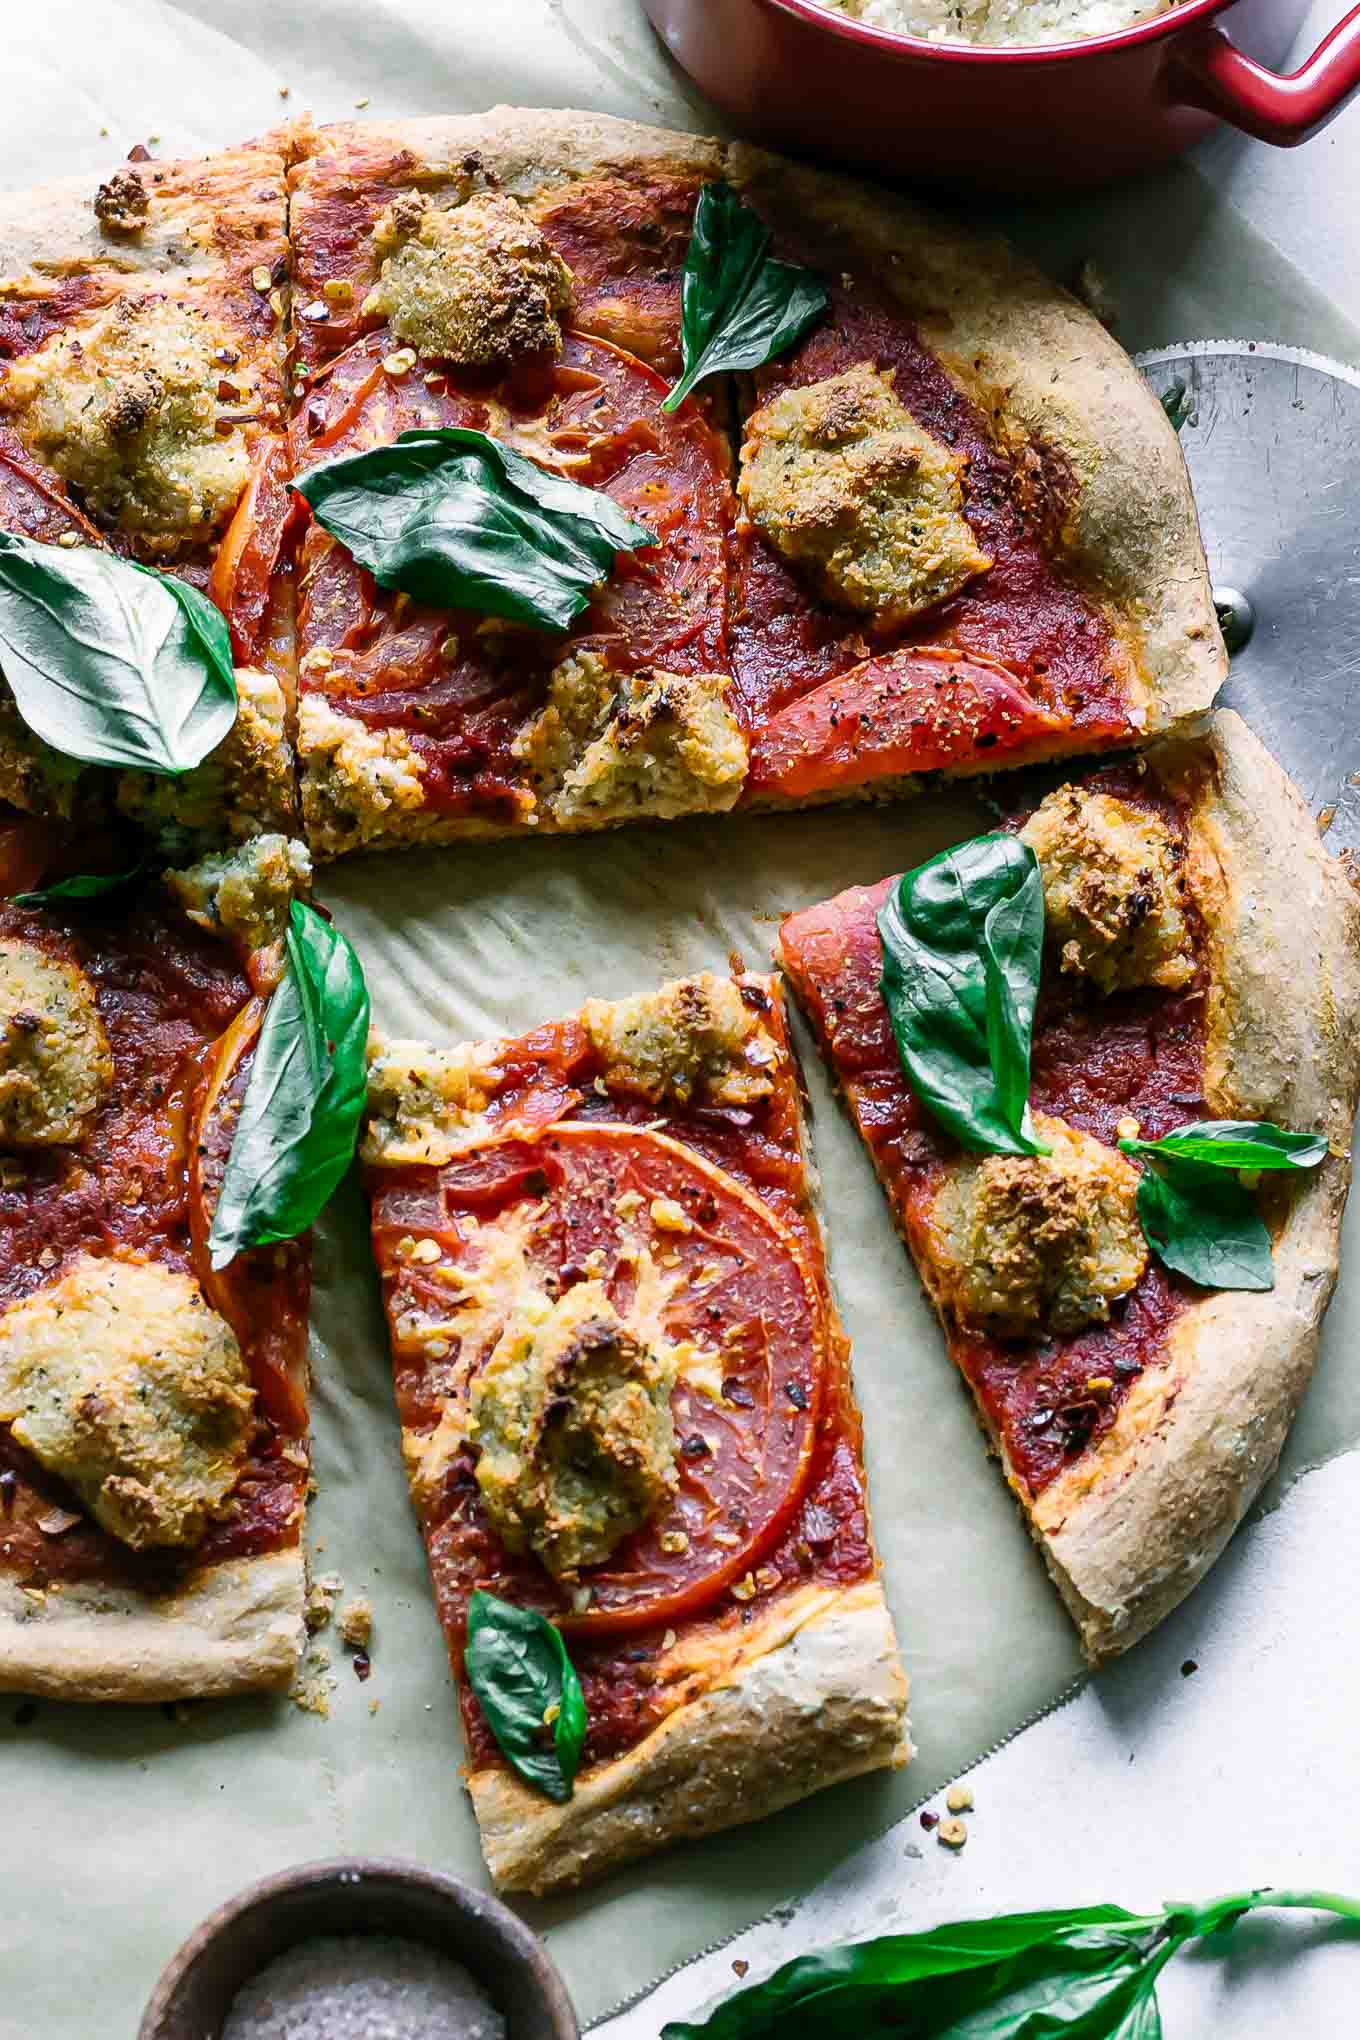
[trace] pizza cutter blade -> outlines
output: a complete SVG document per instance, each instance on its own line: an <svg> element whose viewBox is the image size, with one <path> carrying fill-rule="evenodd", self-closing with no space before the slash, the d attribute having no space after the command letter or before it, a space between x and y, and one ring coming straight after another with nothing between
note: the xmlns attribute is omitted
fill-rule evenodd
<svg viewBox="0 0 1360 2040"><path fill-rule="evenodd" d="M1137 364L1176 420L1200 512L1215 597L1233 663L1221 700L1244 716L1283 765L1324 827L1330 848L1360 850L1360 371L1310 352L1283 345L1212 340L1182 344L1138 355Z"/></svg>

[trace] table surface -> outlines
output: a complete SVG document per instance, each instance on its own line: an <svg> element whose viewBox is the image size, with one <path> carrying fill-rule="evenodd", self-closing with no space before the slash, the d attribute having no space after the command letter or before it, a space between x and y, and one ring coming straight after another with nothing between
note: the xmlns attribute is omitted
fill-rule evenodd
<svg viewBox="0 0 1360 2040"><path fill-rule="evenodd" d="M640 2040L735 1985L737 1963L755 1976L813 1945L981 1912L1107 1900L1137 1907L1269 1882L1360 1890L1360 1769L1353 1750L1360 1656L1352 1583L1360 1567L1360 1453L1303 1477L1274 1514L1245 1529L1207 1582L1152 1640L974 1770L968 1846L955 1856L913 1819L865 1847L798 1904L688 1967L597 2032L611 2040ZM1360 328L1360 238L1354 229L1360 173L1360 106L1301 151L1275 151L1224 133L1193 159L1211 186L1298 269L1307 286L1286 301L1225 290L1248 330L1327 350L1340 346L1328 303ZM1161 1988L1168 2040L1230 2032L1242 2040L1351 2033L1360 1989L1360 1951L1352 1937L1298 1917L1244 1926L1222 1950L1181 1957ZM55 93L90 107L87 168L103 162L107 79L80 0L44 0L6 54L17 70L0 150L0 182L25 183L50 149L49 116ZM630 25L615 60L600 22L625 19L617 0L593 14L580 0L494 0L497 33L522 17L526 102L607 104L647 119L669 110L663 94L632 93L625 65L642 46ZM333 119L352 108L363 50L316 38L316 0L166 0L162 13L265 50L299 103ZM120 123L163 122L167 145L203 146L258 125L258 78L246 90L231 67L206 67L173 114L133 77L117 80ZM1122 252L1141 285L1123 335L1136 347L1210 335L1165 329L1155 280L1168 246L1182 280L1195 261L1195 218L1167 222L1167 244ZM459 0L371 0L365 15L375 50L449 31L446 9L472 17ZM1343 0L1319 0L1295 45L1303 55L1341 11ZM458 97L473 104L479 59L475 38L461 43ZM586 99L591 71L577 56L588 45L599 77L614 69L614 89ZM1134 215L1103 201L1088 217L1125 226ZM125 12L152 20L163 0L131 0ZM423 104L443 103L435 75Z"/></svg>

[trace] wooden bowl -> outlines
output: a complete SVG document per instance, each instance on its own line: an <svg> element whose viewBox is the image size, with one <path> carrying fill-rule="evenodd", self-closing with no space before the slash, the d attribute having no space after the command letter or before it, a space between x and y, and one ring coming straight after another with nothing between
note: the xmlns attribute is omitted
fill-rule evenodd
<svg viewBox="0 0 1360 2040"><path fill-rule="evenodd" d="M511 2040L579 2040L579 2025L561 1977L540 1940L507 1907L487 1893L411 1863L355 1857L306 1864L259 1881L218 1908L186 1940L163 1971L140 2023L137 2040L219 2040L228 2013L240 1989L269 1963L295 1944L321 1936L377 1933L404 1937L427 1945L463 1965L482 1984L506 2020Z"/></svg>

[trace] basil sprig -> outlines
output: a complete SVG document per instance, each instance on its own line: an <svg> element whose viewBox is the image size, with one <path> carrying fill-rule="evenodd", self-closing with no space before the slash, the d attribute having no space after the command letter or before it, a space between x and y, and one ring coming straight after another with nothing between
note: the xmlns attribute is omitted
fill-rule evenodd
<svg viewBox="0 0 1360 2040"><path fill-rule="evenodd" d="M769 257L770 230L724 181L705 185L699 195L682 281L682 375L669 392L662 409L672 413L699 382L714 373L748 370L761 366L794 344L830 303L828 292L812 271Z"/></svg>
<svg viewBox="0 0 1360 2040"><path fill-rule="evenodd" d="M323 528L339 539L384 589L398 589L433 607L468 609L530 625L565 630L588 605L593 591L608 575L619 553L657 544L653 531L629 518L612 498L548 472L486 434L464 428L407 430L391 444L321 463L293 484Z"/></svg>
<svg viewBox="0 0 1360 2040"><path fill-rule="evenodd" d="M1139 1178L1137 1213L1149 1245L1164 1265L1206 1288L1268 1292L1275 1284L1270 1236L1252 1197L1235 1172L1315 1168L1328 1153L1326 1136L1288 1131L1268 1122L1205 1121L1183 1125L1157 1140L1121 1139L1121 1150L1150 1160Z"/></svg>
<svg viewBox="0 0 1360 2040"><path fill-rule="evenodd" d="M24 907L37 907L102 898L134 883L148 867L144 859L127 869L110 874L78 874L55 882L49 886L12 895L12 903Z"/></svg>
<svg viewBox="0 0 1360 2040"><path fill-rule="evenodd" d="M294 1238L314 1221L351 1161L365 1097L369 998L359 960L350 942L310 906L295 900L290 907L285 973L272 994L261 1031L208 1239L212 1267L221 1268L247 1247Z"/></svg>
<svg viewBox="0 0 1360 2040"><path fill-rule="evenodd" d="M588 1723L582 1688L558 1629L543 1616L478 1589L470 1598L465 1668L467 1680L502 1751L518 1775L552 1800L561 1804L571 1797Z"/></svg>
<svg viewBox="0 0 1360 2040"><path fill-rule="evenodd" d="M88 763L177 775L197 765L232 730L238 704L226 621L215 605L188 584L90 546L63 548L0 531L0 665L23 721L41 740L66 756Z"/></svg>
<svg viewBox="0 0 1360 2040"><path fill-rule="evenodd" d="M762 1981L730 1994L704 2021L665 2024L661 2040L842 2040L858 2040L866 2033L910 2035L912 2040L1051 2040L1060 2033L1074 2040L1161 2040L1163 2030L1156 1992L1159 1975L1178 1950L1192 1942L1225 1935L1248 1913L1275 1908L1319 1910L1360 1921L1360 1901L1337 1893L1259 1888L1194 1906L1171 1904L1147 1916L1105 1906L1001 1916L838 1947L796 1958Z"/></svg>
<svg viewBox="0 0 1360 2040"><path fill-rule="evenodd" d="M1014 836L999 832L972 839L904 875L891 890L877 918L884 962L880 986L904 1071L921 1102L964 1147L979 1152L1029 1156L1049 1151L1035 1138L1028 1107L1031 1044L1044 941L1044 905L1041 873L1033 850Z"/></svg>

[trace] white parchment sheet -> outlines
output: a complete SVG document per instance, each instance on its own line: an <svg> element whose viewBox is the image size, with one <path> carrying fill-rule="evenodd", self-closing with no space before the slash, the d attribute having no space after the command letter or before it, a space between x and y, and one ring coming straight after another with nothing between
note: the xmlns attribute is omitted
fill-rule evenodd
<svg viewBox="0 0 1360 2040"><path fill-rule="evenodd" d="M361 1199L351 1183L317 1232L314 1331L317 1497L309 1517L313 1564L374 1599L373 1677L360 1685L336 1643L331 1719L323 1721L280 1700L127 1711L0 1705L7 1872L0 1909L0 2033L7 2040L125 2040L161 1964L202 1914L253 1877L307 1858L349 1850L403 1854L480 1879L475 1830L460 1786L454 1698L407 1501ZM597 2017L691 1954L808 1887L851 1848L1059 1698L1080 1670L1074 1641L951 1373L858 1144L806 1055L835 1286L854 1342L877 1530L913 1692L917 1762L904 1774L841 1788L766 1823L669 1855L577 1900L525 1911L547 1934L585 2020ZM324 118L478 109L499 99L587 106L696 128L710 123L626 0L190 0L50 0L6 22L6 120L0 135L0 182L16 186L83 169L95 179L139 140L163 155L224 145L308 107ZM361 860L325 871L319 893L361 950L381 1027L443 1041L514 1030L573 1007L590 993L623 994L693 967L766 962L782 913L918 860L988 822L968 795L899 808L689 824L573 842L519 843ZM1037 256L1063 277L1094 255L1113 291L1130 347L1231 331L1360 356L1355 331L1188 168L1148 186L1013 223ZM1343 1291L1328 1325L1320 1374L1288 1452L1290 1472L1360 1440L1359 1300Z"/></svg>

